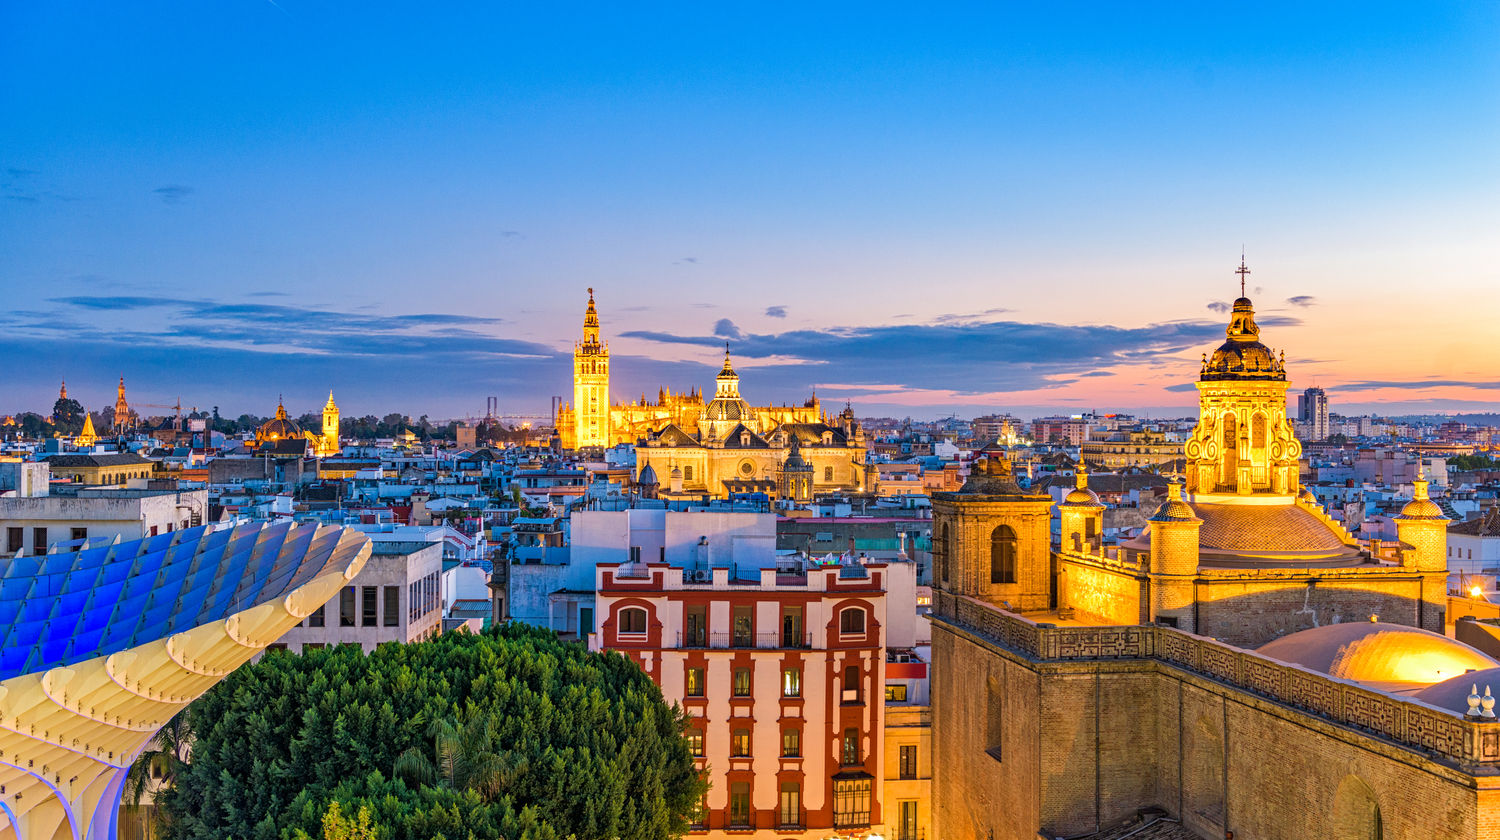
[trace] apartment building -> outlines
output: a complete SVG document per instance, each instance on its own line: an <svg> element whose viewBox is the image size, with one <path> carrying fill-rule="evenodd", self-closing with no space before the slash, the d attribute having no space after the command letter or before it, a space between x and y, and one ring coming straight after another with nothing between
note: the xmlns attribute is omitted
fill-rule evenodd
<svg viewBox="0 0 1500 840"><path fill-rule="evenodd" d="M692 721L689 737L700 766L709 771L711 783L693 833L761 837L887 836L885 712L887 645L911 648L916 632L915 565L905 560L824 565L799 557L767 557L764 565L721 563L700 570L689 563L631 561L596 564L596 603L600 624L592 646L630 655L662 688L667 700L682 704Z"/></svg>

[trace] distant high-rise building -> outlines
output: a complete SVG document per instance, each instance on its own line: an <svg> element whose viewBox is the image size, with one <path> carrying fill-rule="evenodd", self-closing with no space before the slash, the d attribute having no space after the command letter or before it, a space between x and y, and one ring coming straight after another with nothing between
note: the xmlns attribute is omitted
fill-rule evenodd
<svg viewBox="0 0 1500 840"><path fill-rule="evenodd" d="M1328 399L1323 389L1314 387L1305 390L1298 398L1298 419L1305 424L1307 439L1317 441L1325 440L1329 437L1328 416Z"/></svg>

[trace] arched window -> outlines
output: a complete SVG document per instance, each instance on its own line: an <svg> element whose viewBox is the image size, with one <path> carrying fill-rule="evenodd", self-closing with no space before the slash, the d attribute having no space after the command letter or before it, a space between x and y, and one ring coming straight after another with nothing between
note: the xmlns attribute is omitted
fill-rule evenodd
<svg viewBox="0 0 1500 840"><path fill-rule="evenodd" d="M637 607L630 607L620 610L619 615L619 633L624 634L645 634L647 630L647 613L645 609Z"/></svg>
<svg viewBox="0 0 1500 840"><path fill-rule="evenodd" d="M1222 421L1221 458L1221 472L1220 481L1221 485L1233 487L1237 484L1238 466L1238 430L1235 416L1231 414L1225 414Z"/></svg>
<svg viewBox="0 0 1500 840"><path fill-rule="evenodd" d="M992 584L1012 584L1016 583L1017 541L1015 532L1009 525L1001 524L993 530L991 544L991 560L990 579Z"/></svg>
<svg viewBox="0 0 1500 840"><path fill-rule="evenodd" d="M846 635L861 635L865 633L866 627L866 613L863 608L855 607L842 609L840 616L840 633Z"/></svg>

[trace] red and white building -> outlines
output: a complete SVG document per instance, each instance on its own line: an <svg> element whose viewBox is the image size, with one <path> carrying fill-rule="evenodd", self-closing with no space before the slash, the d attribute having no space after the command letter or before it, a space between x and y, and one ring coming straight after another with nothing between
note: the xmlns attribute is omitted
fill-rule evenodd
<svg viewBox="0 0 1500 840"><path fill-rule="evenodd" d="M664 562L600 563L596 566L596 601L600 623L592 646L629 654L660 685L668 701L680 703L692 720L689 739L711 783L695 833L760 837L885 836L884 712L887 646L910 648L916 635L915 564L901 560L837 566L768 556L762 568L741 564L704 568L668 559Z"/></svg>

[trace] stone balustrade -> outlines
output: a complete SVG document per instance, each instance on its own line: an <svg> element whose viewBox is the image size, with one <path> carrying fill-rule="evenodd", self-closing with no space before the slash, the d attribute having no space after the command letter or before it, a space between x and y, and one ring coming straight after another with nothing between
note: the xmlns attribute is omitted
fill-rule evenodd
<svg viewBox="0 0 1500 840"><path fill-rule="evenodd" d="M1343 725L1374 734L1394 743L1464 767L1484 766L1500 771L1500 722L1477 722L1464 719L1461 710L1441 710L1417 701L1404 699L1302 667L1283 663L1225 643L1171 628L1148 625L1058 626L1006 612L972 598L934 591L933 616L1039 662L1139 659L1155 660Z"/></svg>

